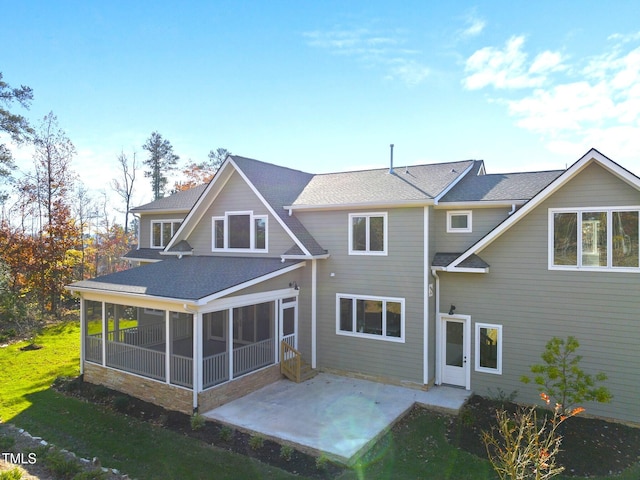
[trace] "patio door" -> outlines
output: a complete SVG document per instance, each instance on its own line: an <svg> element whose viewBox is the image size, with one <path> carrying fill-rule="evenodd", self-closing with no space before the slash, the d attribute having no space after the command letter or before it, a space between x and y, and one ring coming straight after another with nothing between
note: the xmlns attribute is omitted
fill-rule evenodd
<svg viewBox="0 0 640 480"><path fill-rule="evenodd" d="M441 346L440 351L441 375L441 383L463 387L469 390L470 386L470 318L466 316L458 315L454 316L441 316Z"/></svg>
<svg viewBox="0 0 640 480"><path fill-rule="evenodd" d="M290 346L297 349L297 325L298 321L297 310L297 297L290 297L292 298L287 298L280 301L280 321L279 332L281 341L285 341Z"/></svg>

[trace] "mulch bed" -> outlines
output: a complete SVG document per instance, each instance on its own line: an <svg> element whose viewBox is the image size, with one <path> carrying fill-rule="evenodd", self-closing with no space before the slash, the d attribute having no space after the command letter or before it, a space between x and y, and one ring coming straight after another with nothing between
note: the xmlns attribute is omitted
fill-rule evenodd
<svg viewBox="0 0 640 480"><path fill-rule="evenodd" d="M564 475L586 477L612 475L619 473L640 461L640 429L622 424L578 415L568 419L559 427L562 436L561 451L557 457L558 463L566 468ZM496 424L495 415L496 409L503 408L508 412L515 412L518 406L511 402L500 402L473 395L449 429L448 436L451 442L461 448L482 458L487 458L485 447L481 437L482 431L489 431Z"/></svg>
<svg viewBox="0 0 640 480"><path fill-rule="evenodd" d="M318 458L295 449L283 448L282 444L266 439L257 448L251 434L227 427L220 423L208 419L200 428L194 430L191 425L191 417L186 414L169 410L159 406L107 388L83 382L79 377L71 380L59 381L53 386L59 392L96 403L124 414L199 440L222 449L247 456L289 472L311 478L334 478L345 470L344 466L323 459L318 463Z"/></svg>

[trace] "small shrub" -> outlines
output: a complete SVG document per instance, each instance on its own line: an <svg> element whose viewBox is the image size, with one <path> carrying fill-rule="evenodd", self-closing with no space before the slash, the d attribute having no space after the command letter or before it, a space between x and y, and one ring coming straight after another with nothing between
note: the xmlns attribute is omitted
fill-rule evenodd
<svg viewBox="0 0 640 480"><path fill-rule="evenodd" d="M234 433L234 431L231 427L227 426L223 426L220 430L219 435L219 437L222 441L227 442L231 441L233 437Z"/></svg>
<svg viewBox="0 0 640 480"><path fill-rule="evenodd" d="M326 471L328 467L329 463L329 458L324 455L320 455L320 456L316 458L315 465L316 463L316 468L321 471Z"/></svg>
<svg viewBox="0 0 640 480"><path fill-rule="evenodd" d="M294 450L291 446L287 445L282 445L280 449L280 458L288 462L292 459L293 454Z"/></svg>
<svg viewBox="0 0 640 480"><path fill-rule="evenodd" d="M570 336L565 340L555 337L548 341L541 357L545 363L532 365L530 369L534 375L533 379L525 375L521 376L521 381L526 384L532 381L538 385L538 390L547 394L563 409L563 414L573 411L575 406L587 401L594 401L604 403L612 402L612 395L606 387L597 385L597 383L607 380L607 375L602 372L593 375L585 373L579 366L582 359L582 355L577 355L576 351L580 345L576 337Z"/></svg>
<svg viewBox="0 0 640 480"><path fill-rule="evenodd" d="M81 472L81 467L76 461L68 458L62 453L56 450L50 450L47 454L44 460L44 463L47 469L57 478L64 480L72 480L77 474Z"/></svg>
<svg viewBox="0 0 640 480"><path fill-rule="evenodd" d="M460 420L461 424L467 427L473 426L476 421L476 419L474 414L470 409L466 408L460 412Z"/></svg>
<svg viewBox="0 0 640 480"><path fill-rule="evenodd" d="M262 436L258 435L252 435L249 441L249 445L253 450L257 450L263 447L264 443L264 439Z"/></svg>
<svg viewBox="0 0 640 480"><path fill-rule="evenodd" d="M106 387L102 385L97 385L92 389L93 395L94 400L99 400L104 399L108 397L110 393L110 390Z"/></svg>
<svg viewBox="0 0 640 480"><path fill-rule="evenodd" d="M124 395L119 395L114 398L113 402L113 406L115 410L121 413L125 413L128 409L130 404L130 398Z"/></svg>
<svg viewBox="0 0 640 480"><path fill-rule="evenodd" d="M488 393L488 398L494 401L498 402L502 404L509 403L513 403L516 399L518 395L518 391L514 389L511 393L507 393L499 387L494 390L491 386L487 391Z"/></svg>
<svg viewBox="0 0 640 480"><path fill-rule="evenodd" d="M205 425L206 420L204 416L203 416L198 413L194 413L190 418L190 421L191 429L195 431L202 429Z"/></svg>
<svg viewBox="0 0 640 480"><path fill-rule="evenodd" d="M17 467L7 471L0 472L0 480L21 480L23 477L21 472Z"/></svg>

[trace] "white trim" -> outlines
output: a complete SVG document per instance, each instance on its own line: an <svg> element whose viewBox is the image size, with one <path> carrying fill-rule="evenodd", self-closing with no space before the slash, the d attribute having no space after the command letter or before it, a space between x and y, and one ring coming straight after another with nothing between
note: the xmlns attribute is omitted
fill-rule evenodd
<svg viewBox="0 0 640 480"><path fill-rule="evenodd" d="M224 298L222 298L208 305L199 311L203 314L240 307L257 304L269 302L291 297L298 297L299 291L292 288L285 289L275 290Z"/></svg>
<svg viewBox="0 0 640 480"><path fill-rule="evenodd" d="M441 202L437 205L434 206L434 209L442 210L447 209L456 209L460 208L464 209L493 208L506 207L510 208L514 205L520 206L526 203L528 200L505 200L495 201L481 200L479 201L469 201L447 202Z"/></svg>
<svg viewBox="0 0 640 480"><path fill-rule="evenodd" d="M640 273L640 264L635 267L621 267L613 265L613 243L614 239L613 224L613 213L618 212L636 212L640 218L640 206L637 205L633 206L609 206L579 207L573 208L569 207L553 208L548 209L548 270L572 271L614 272L635 273ZM583 214L588 212L595 213L606 213L606 224L607 266L593 265L583 265ZM576 265L557 265L554 263L555 259L555 245L554 241L555 227L555 213L572 213L576 214L576 230L577 234L576 245ZM640 231L636 233L640 239Z"/></svg>
<svg viewBox="0 0 640 480"><path fill-rule="evenodd" d="M379 202L361 202L334 204L325 204L311 205L307 204L303 205L292 205L284 206L283 209L291 211L299 210L304 211L334 211L379 208L389 208L412 207L430 206L434 205L433 199L426 199L410 200L403 200Z"/></svg>
<svg viewBox="0 0 640 480"><path fill-rule="evenodd" d="M84 372L85 353L86 345L86 336L88 335L86 317L85 319L86 311L85 300L81 294L80 296L80 333L81 331L80 340L80 374L82 375ZM102 338L104 339L104 335Z"/></svg>
<svg viewBox="0 0 640 480"><path fill-rule="evenodd" d="M233 172L227 173L229 162L226 160L218 170L209 184L202 193L188 212L180 227L171 240L172 240L166 248L168 250L180 239L188 237L193 231L207 211L206 207L199 213L199 209L214 188L217 188L217 191L207 206L211 204L230 179ZM193 217L198 217L196 222ZM193 227L189 227L193 222Z"/></svg>
<svg viewBox="0 0 640 480"><path fill-rule="evenodd" d="M640 190L640 179L596 150L592 148L582 157L522 207L495 228L488 234L477 242L466 251L446 268L446 272L455 267L471 255L480 252L499 237L512 226L534 209L578 174L591 164L595 162L619 178L638 190Z"/></svg>
<svg viewBox="0 0 640 480"><path fill-rule="evenodd" d="M405 343L405 331L406 327L405 314L405 298L393 297L387 297L367 295L361 295L341 293L336 293L336 334L338 335L372 339L400 343ZM356 313L357 305L357 300L369 300L382 302L382 330L380 334L371 334L356 331L357 317ZM389 336L385 335L387 326L386 317L386 308L383 306L388 302L399 303L401 308L400 317L400 337ZM340 299L346 299L353 300L352 305L352 331L345 331L340 328Z"/></svg>
<svg viewBox="0 0 640 480"><path fill-rule="evenodd" d="M446 212L446 233L472 233L472 210L450 210ZM467 220L467 227L452 227L452 216L466 216Z"/></svg>
<svg viewBox="0 0 640 480"><path fill-rule="evenodd" d="M503 355L502 357L503 343L503 326L499 324L481 323L479 322L475 324L475 371L485 373L501 375L502 373L502 363ZM496 368L484 367L480 365L480 328L493 329L497 330L497 364Z"/></svg>
<svg viewBox="0 0 640 480"><path fill-rule="evenodd" d="M361 212L359 213L348 213L348 255L354 255L381 256L388 256L388 212ZM383 217L383 250L379 251L370 250L370 224L371 218L378 218ZM365 250L353 250L353 219L358 217L364 217L366 222L365 227L365 239L366 245Z"/></svg>
<svg viewBox="0 0 640 480"><path fill-rule="evenodd" d="M429 207L424 207L423 218L423 300L424 304L423 321L423 384L427 385L429 382L428 358L429 350L429 315L430 311L429 296L429 287L430 283L429 268L430 259L429 250Z"/></svg>

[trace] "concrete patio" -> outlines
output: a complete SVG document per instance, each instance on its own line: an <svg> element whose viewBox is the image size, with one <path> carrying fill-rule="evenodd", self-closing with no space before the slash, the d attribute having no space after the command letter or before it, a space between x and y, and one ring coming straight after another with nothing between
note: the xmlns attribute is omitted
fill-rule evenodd
<svg viewBox="0 0 640 480"><path fill-rule="evenodd" d="M349 465L362 454L401 416L416 403L430 408L456 413L465 402L472 392L452 387L438 386L426 391L322 373L300 385L286 380L281 380L237 400L205 413L207 417L249 432L254 432L268 438L280 439L305 450L317 453L322 452L333 459Z"/></svg>

